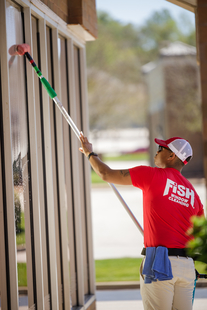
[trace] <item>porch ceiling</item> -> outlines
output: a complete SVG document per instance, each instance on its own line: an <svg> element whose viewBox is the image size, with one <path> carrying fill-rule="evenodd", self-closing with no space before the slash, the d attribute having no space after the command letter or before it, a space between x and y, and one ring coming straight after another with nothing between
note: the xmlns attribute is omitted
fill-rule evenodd
<svg viewBox="0 0 207 310"><path fill-rule="evenodd" d="M190 11L195 13L195 12L197 5L197 0L167 0L167 1L179 6Z"/></svg>

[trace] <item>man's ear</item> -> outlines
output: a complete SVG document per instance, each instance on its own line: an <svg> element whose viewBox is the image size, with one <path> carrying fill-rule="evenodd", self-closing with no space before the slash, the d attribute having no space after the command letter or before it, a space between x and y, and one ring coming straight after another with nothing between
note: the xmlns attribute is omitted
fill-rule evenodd
<svg viewBox="0 0 207 310"><path fill-rule="evenodd" d="M174 160L176 156L175 153L171 152L168 158L168 160L172 161L173 160Z"/></svg>

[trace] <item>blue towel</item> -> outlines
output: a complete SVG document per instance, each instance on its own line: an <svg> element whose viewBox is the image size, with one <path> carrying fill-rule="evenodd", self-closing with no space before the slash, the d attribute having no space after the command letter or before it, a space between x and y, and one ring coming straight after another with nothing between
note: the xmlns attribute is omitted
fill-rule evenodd
<svg viewBox="0 0 207 310"><path fill-rule="evenodd" d="M145 276L145 283L151 283L152 281L156 281L154 272L152 268L154 261L156 253L156 248L154 247L150 247L146 248L146 256L143 270L142 272Z"/></svg>
<svg viewBox="0 0 207 310"><path fill-rule="evenodd" d="M170 280L173 278L172 272L171 263L168 257L168 251L166 247L156 247L158 248L153 247L150 247L146 248L146 255L144 267L142 272L145 276L145 283L150 283L157 280L161 281Z"/></svg>

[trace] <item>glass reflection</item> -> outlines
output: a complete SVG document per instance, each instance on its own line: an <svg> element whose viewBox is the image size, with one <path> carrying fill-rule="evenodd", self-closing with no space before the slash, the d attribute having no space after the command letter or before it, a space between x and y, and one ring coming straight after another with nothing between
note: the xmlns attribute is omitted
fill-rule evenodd
<svg viewBox="0 0 207 310"><path fill-rule="evenodd" d="M19 292L23 292L27 295L27 276L26 253L25 231L29 231L25 227L25 215L29 210L29 190L28 183L29 185L28 162L28 133L27 122L26 99L24 64L24 58L17 56L10 56L8 53L9 65L9 75L10 97L11 121L12 143L13 169L14 191L15 222L16 228L17 258L18 280ZM23 44L23 33L21 9L18 5L11 5L11 2L7 2L6 16L7 26L7 39L8 49L15 44ZM23 307L28 305L27 297L25 298L21 296L19 299L20 310L25 308ZM29 223L28 217L27 222Z"/></svg>

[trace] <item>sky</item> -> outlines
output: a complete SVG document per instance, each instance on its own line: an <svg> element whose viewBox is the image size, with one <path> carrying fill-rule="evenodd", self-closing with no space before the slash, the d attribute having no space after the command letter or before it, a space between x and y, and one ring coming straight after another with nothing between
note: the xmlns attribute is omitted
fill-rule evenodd
<svg viewBox="0 0 207 310"><path fill-rule="evenodd" d="M171 13L174 18L178 19L184 12L187 17L191 21L192 25L195 25L195 17L194 13L193 13L164 0L96 0L96 6L97 10L102 10L108 12L112 17L121 22L126 23L132 23L136 25L142 25L146 19L150 17L150 16L154 11L158 11L167 8Z"/></svg>

